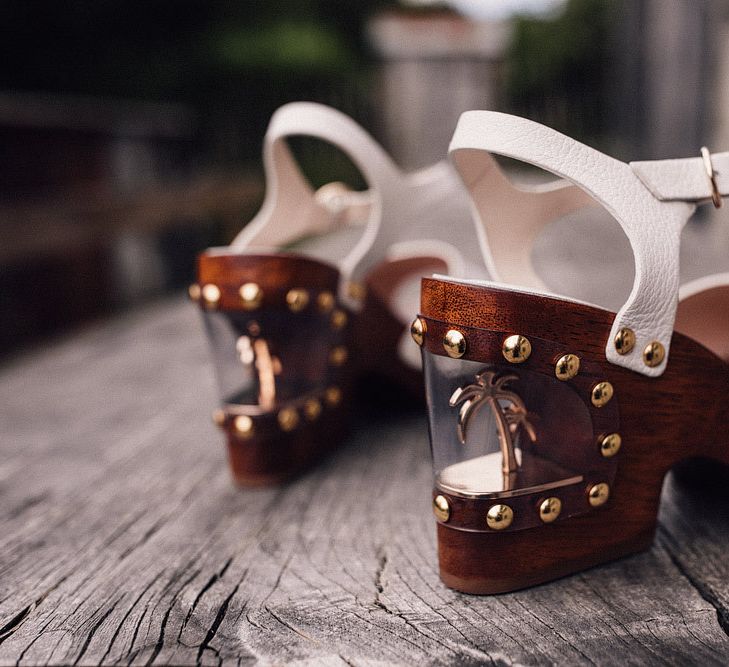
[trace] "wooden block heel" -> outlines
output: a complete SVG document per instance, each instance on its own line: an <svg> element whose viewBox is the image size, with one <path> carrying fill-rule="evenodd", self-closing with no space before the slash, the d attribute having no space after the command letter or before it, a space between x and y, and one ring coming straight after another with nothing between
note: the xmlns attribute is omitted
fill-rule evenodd
<svg viewBox="0 0 729 667"><path fill-rule="evenodd" d="M298 415L296 426L287 432L282 431L276 412L265 415L257 420L257 427L260 432L254 433L253 429L241 431L237 425L238 416L233 413L226 413L222 427L225 432L231 473L236 484L247 487L272 485L289 481L315 465L336 448L346 437L349 424L350 406L349 387L345 398L339 398L339 403L332 404L326 400L326 391L320 396L311 396L300 401L297 407L289 406L287 415L292 415L295 409ZM243 424L248 427L250 423L246 419Z"/></svg>
<svg viewBox="0 0 729 667"><path fill-rule="evenodd" d="M672 357L661 377L647 377L607 362L604 351L615 315L600 308L562 299L491 286L479 286L426 278L423 282L420 322L436 472L433 505L438 525L438 545L441 576L446 585L468 593L504 593L547 581L650 547L653 538L664 477L677 463L703 457L729 464L729 434L723 427L729 417L729 365L696 341L675 332L671 342ZM508 449L516 451L514 468L507 465Z"/></svg>
<svg viewBox="0 0 729 667"><path fill-rule="evenodd" d="M313 465L343 440L348 420L354 371L352 355L352 313L339 303L336 296L340 273L334 268L318 261L293 255L244 255L227 252L208 252L200 256L198 278L193 294L201 308L216 366L221 396L221 408L214 413L215 422L226 434L231 472L239 485L263 485L281 482L294 477Z"/></svg>

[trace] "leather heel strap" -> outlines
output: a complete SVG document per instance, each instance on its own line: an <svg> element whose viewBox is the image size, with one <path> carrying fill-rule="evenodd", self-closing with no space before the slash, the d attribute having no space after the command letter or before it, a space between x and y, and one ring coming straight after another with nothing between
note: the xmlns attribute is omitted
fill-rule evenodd
<svg viewBox="0 0 729 667"><path fill-rule="evenodd" d="M299 238L328 231L331 219L329 211L318 201L309 183L303 175L286 142L291 136L306 136L320 139L343 151L355 164L363 175L373 196L369 216L370 222L378 217L381 204L377 199L378 190L398 175L398 169L379 145L357 123L337 110L315 103L297 102L285 105L277 110L272 117L264 139L263 159L266 178L265 200L258 214L234 240L231 246L234 251L280 247Z"/></svg>
<svg viewBox="0 0 729 667"><path fill-rule="evenodd" d="M660 376L665 370L675 318L679 278L679 251L681 231L694 210L696 201L710 198L710 184L703 169L701 158L655 163L623 163L551 129L526 119L490 111L470 111L461 116L451 143L450 152L456 165L472 192L475 186L468 179L468 163L474 159L474 152L494 153L535 165L573 183L606 209L621 225L631 244L636 266L634 286L627 300L615 317L605 351L608 361L647 376ZM617 333L626 328L634 331L636 342L631 352L620 354L615 345ZM721 172L716 179L724 195L729 183L724 153L714 156L715 169ZM644 350L659 342L665 352L664 358L655 366L656 355L644 358ZM532 250L528 238L521 252L522 260ZM510 237L519 239L518 229Z"/></svg>
<svg viewBox="0 0 729 667"><path fill-rule="evenodd" d="M631 168L656 198L662 201L684 201L701 203L712 200L713 190L711 181L708 177L702 157L649 161L635 161L630 163ZM714 178L718 195L725 197L729 196L729 151L710 155L710 162L713 166Z"/></svg>
<svg viewBox="0 0 729 667"><path fill-rule="evenodd" d="M289 150L286 139L292 136L307 136L321 139L342 151L353 161L366 180L369 191L348 197L346 204L348 211L339 211L339 219L345 221L366 210L366 220L361 237L341 263L340 299L352 309L358 309L362 304L350 296L349 286L351 282L363 283L368 272L389 257L391 249L398 244L403 252L406 242L428 240L426 255L437 253L447 262L449 272L458 274L463 260L449 243L452 236L451 227L440 222L448 219L462 229L472 229L467 195L453 167L445 161L411 174L403 173L376 141L352 119L337 110L316 103L299 102L284 105L273 115L264 140L264 163L266 178L265 200L261 210L231 244L233 252L264 252L277 249L301 237L318 235L330 231L336 217L315 195ZM422 242L409 245L409 253L423 252Z"/></svg>

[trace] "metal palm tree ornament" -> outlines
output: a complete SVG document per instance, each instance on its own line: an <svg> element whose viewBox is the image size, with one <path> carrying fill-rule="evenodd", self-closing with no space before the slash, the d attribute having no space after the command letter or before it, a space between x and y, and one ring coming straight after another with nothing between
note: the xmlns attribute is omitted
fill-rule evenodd
<svg viewBox="0 0 729 667"><path fill-rule="evenodd" d="M519 465L515 456L514 437L522 427L532 442L536 442L536 432L528 417L527 409L521 397L508 387L508 383L518 379L518 375L512 374L498 375L496 371L486 370L476 374L474 383L456 389L449 400L451 408L461 404L458 416L457 431L461 444L466 444L468 422L482 405L488 404L496 421L502 457L502 471L504 476L505 488L509 488L512 475L518 471Z"/></svg>

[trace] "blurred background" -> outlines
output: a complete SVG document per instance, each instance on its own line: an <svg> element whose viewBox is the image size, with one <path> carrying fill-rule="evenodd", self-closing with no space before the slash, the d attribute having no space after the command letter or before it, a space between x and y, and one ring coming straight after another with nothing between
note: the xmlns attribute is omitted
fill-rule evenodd
<svg viewBox="0 0 729 667"><path fill-rule="evenodd" d="M195 254L206 246L228 243L260 205L263 192L261 142L270 115L281 103L309 99L336 106L369 129L405 168L416 168L443 158L457 118L464 109L485 108L514 112L541 121L625 160L692 156L706 143L715 151L729 150L729 2L725 0L412 0L239 0L72 0L62 3L10 0L0 3L0 323L0 359L118 311L179 290L193 279ZM364 187L353 166L329 147L303 140L292 146L315 187L333 179ZM714 254L729 257L725 224L712 245ZM694 225L709 225L711 213L704 213Z"/></svg>

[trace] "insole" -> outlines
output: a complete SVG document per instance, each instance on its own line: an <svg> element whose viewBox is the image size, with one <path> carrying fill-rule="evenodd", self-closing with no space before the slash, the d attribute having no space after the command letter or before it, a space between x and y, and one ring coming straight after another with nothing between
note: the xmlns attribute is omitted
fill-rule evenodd
<svg viewBox="0 0 729 667"><path fill-rule="evenodd" d="M616 312L620 308L631 289L634 277L634 258L627 238L605 210L597 208L578 211L554 222L536 241L533 255L536 272L555 293L597 304ZM710 289L682 300L678 306L675 329L705 346L723 359L729 361L729 285ZM687 228L682 236L681 265L695 271L698 267L697 257L701 257L703 273L723 269L723 247L712 250L716 244L712 230L705 227L707 223L702 223L704 227Z"/></svg>
<svg viewBox="0 0 729 667"><path fill-rule="evenodd" d="M675 330L687 336L700 343L723 359L729 362L729 285L724 285L705 290L685 298L679 303L676 317Z"/></svg>
<svg viewBox="0 0 729 667"><path fill-rule="evenodd" d="M502 470L502 456L499 451L447 466L436 476L439 487L459 493L498 493L506 490ZM566 469L553 462L532 455L529 460L519 461L520 468L516 484L511 487L516 492L526 493L535 487L552 488L580 482L582 476Z"/></svg>
<svg viewBox="0 0 729 667"><path fill-rule="evenodd" d="M365 229L365 226L347 226L316 236L306 237L285 246L285 250L302 254L330 264L339 265L360 239Z"/></svg>

